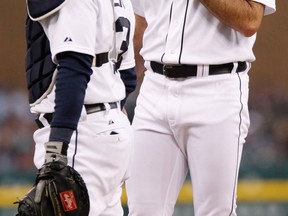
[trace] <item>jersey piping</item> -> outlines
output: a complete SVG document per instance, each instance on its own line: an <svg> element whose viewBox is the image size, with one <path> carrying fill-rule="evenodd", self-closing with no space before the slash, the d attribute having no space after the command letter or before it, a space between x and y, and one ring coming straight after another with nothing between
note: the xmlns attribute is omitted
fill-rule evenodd
<svg viewBox="0 0 288 216"><path fill-rule="evenodd" d="M186 23L187 18L187 14L189 2L189 0L187 0L186 6L184 19L182 32L181 45L180 49L179 60L178 59L179 64L181 64L181 60L183 48L184 42L184 35Z"/></svg>

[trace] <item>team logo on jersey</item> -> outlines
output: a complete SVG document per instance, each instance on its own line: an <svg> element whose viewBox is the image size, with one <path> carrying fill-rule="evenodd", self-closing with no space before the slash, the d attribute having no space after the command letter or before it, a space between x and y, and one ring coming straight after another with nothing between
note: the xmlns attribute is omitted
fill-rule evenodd
<svg viewBox="0 0 288 216"><path fill-rule="evenodd" d="M117 7L124 7L125 8L124 4L122 0L118 0L120 1L114 3L114 6Z"/></svg>
<svg viewBox="0 0 288 216"><path fill-rule="evenodd" d="M66 37L64 40L64 42L72 42L72 38L70 37Z"/></svg>

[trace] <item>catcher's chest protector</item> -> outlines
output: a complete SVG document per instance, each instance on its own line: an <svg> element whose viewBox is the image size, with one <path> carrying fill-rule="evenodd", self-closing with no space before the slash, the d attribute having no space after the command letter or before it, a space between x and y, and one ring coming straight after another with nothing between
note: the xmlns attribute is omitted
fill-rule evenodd
<svg viewBox="0 0 288 216"><path fill-rule="evenodd" d="M44 94L48 89L51 83L53 74L56 69L56 65L52 62L50 49L49 45L49 41L45 34L45 33L41 25L36 21L32 21L27 15L26 24L26 39L27 43L26 64L26 77L27 87L29 91L29 103L32 104Z"/></svg>

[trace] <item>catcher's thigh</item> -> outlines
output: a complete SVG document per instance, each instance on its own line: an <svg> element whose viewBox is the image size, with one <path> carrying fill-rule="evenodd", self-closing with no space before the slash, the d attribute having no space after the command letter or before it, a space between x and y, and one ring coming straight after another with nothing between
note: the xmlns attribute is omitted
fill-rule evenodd
<svg viewBox="0 0 288 216"><path fill-rule="evenodd" d="M94 113L81 118L77 131L73 134L68 151L68 164L74 167L82 176L87 186L91 205L90 212L90 216L105 215L105 211L114 212L113 215L123 215L123 211L121 207L120 199L121 193L119 193L123 182L127 177L128 169L130 160L131 146L131 131L130 124L126 116L120 110L112 109L113 110ZM44 157L45 153L44 144L48 139L50 130L49 125L45 127L37 130L34 134L34 139L36 143L34 161L37 168L40 168L44 161Z"/></svg>

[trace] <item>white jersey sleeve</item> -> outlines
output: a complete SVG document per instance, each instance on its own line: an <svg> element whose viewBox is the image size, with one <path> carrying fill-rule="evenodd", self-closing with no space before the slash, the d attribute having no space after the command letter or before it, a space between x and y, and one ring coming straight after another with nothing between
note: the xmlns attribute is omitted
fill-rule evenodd
<svg viewBox="0 0 288 216"><path fill-rule="evenodd" d="M143 2L145 1L141 0L131 0L133 7L134 13L140 16L145 17L144 10L143 6L144 8Z"/></svg>
<svg viewBox="0 0 288 216"><path fill-rule="evenodd" d="M46 19L40 21L48 38L49 38L51 51L54 62L56 62L56 54L67 51L72 51L91 55L93 56L98 53L106 52L111 49L113 34L113 9L109 1L105 2L97 0L87 0L83 1L71 0L57 12ZM105 16L100 12L103 11L108 14L112 16ZM106 41L102 39L106 37Z"/></svg>
<svg viewBox="0 0 288 216"><path fill-rule="evenodd" d="M265 10L264 15L268 15L274 13L276 10L276 5L274 0L252 0L252 1L260 3L264 5L265 5Z"/></svg>

